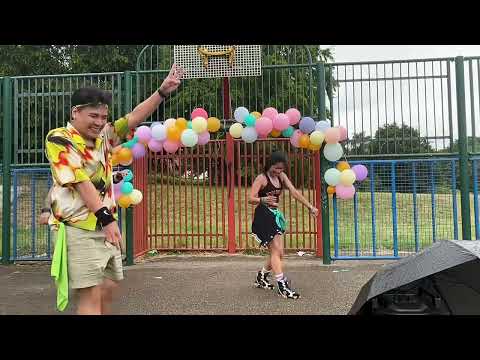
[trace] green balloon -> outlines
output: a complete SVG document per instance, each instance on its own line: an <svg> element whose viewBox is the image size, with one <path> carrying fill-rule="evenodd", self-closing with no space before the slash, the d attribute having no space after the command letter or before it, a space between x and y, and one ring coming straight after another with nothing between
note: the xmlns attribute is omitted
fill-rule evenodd
<svg viewBox="0 0 480 360"><path fill-rule="evenodd" d="M131 140L121 145L125 148L132 149L135 144L134 142L133 144Z"/></svg>
<svg viewBox="0 0 480 360"><path fill-rule="evenodd" d="M187 127L188 129L192 129L192 121L188 121L187 123Z"/></svg>
<svg viewBox="0 0 480 360"><path fill-rule="evenodd" d="M288 138L292 136L294 132L294 128L291 126L288 127L288 128L282 131L282 134L283 136Z"/></svg>
<svg viewBox="0 0 480 360"><path fill-rule="evenodd" d="M256 120L255 116L250 114L247 116L246 116L244 120L245 124L247 127L251 127L255 126Z"/></svg>

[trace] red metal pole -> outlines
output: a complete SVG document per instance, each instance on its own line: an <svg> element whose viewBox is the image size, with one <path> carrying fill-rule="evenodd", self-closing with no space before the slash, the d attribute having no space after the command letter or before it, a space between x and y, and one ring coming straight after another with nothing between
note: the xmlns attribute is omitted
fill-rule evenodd
<svg viewBox="0 0 480 360"><path fill-rule="evenodd" d="M316 207L320 210L316 219L317 226L316 237L316 257L323 257L323 244L322 229L323 231L322 224L322 203L321 172L320 151L316 151L314 157L314 163L315 185L315 189Z"/></svg>
<svg viewBox="0 0 480 360"><path fill-rule="evenodd" d="M236 253L235 225L235 221L234 186L234 143L233 139L228 132L226 136L227 152L227 176L228 198L228 253ZM231 119L231 114L230 84L229 78L223 78L223 115L224 119Z"/></svg>

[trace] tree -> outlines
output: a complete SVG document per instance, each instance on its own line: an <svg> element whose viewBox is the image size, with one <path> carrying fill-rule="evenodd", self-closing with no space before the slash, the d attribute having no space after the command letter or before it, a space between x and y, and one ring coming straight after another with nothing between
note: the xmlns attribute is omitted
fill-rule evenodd
<svg viewBox="0 0 480 360"><path fill-rule="evenodd" d="M346 147L350 155L383 155L406 154L431 153L434 151L426 138L421 137L419 131L406 125L400 127L396 124L388 124L376 130L374 137L366 136L364 132L355 133L347 143ZM441 171L438 166L431 167L432 163L400 163L395 164L396 191L410 193L414 191L413 170L413 166L415 166L415 178L416 182L415 191L419 193L430 192L431 186L428 180L432 175L437 179L442 183L446 181L446 177L439 177ZM390 163L375 165L375 181L376 191L392 191L392 169Z"/></svg>
<svg viewBox="0 0 480 360"><path fill-rule="evenodd" d="M400 127L396 124L388 124L376 130L373 140L369 136L365 136L364 132L354 134L348 142L347 146L350 155L363 155L386 154L384 155L401 154L431 153L434 151L426 138L420 136L419 131L409 126L404 124Z"/></svg>

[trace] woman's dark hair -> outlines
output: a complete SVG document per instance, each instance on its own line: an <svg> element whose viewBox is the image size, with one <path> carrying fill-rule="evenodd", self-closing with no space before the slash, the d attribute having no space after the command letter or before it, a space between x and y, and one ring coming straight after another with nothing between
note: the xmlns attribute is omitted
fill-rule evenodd
<svg viewBox="0 0 480 360"><path fill-rule="evenodd" d="M75 106L84 105L88 104L94 106L102 104L110 106L111 105L112 97L111 93L100 89L95 87L85 87L76 90L72 95L71 99L71 103L72 107Z"/></svg>
<svg viewBox="0 0 480 360"><path fill-rule="evenodd" d="M265 165L264 170L266 173L270 168L270 167L278 163L283 163L287 168L287 163L288 161L285 153L281 151L275 151L271 153L271 154Z"/></svg>

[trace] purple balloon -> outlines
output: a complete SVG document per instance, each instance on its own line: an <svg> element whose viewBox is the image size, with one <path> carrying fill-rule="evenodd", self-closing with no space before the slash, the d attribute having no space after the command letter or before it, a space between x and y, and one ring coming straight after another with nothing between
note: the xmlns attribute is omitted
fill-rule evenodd
<svg viewBox="0 0 480 360"><path fill-rule="evenodd" d="M312 133L315 129L315 122L312 118L308 117L305 117L301 119L299 124L299 128L303 133L308 134Z"/></svg>
<svg viewBox="0 0 480 360"><path fill-rule="evenodd" d="M139 159L145 156L146 151L145 149L145 145L141 143L137 143L133 146L132 150L132 154L134 159Z"/></svg>
<svg viewBox="0 0 480 360"><path fill-rule="evenodd" d="M138 141L144 144L148 144L151 138L151 131L150 127L144 125L137 128L134 135L138 137Z"/></svg>
<svg viewBox="0 0 480 360"><path fill-rule="evenodd" d="M210 140L210 133L207 131L204 132L198 135L198 145L206 145Z"/></svg>
<svg viewBox="0 0 480 360"><path fill-rule="evenodd" d="M158 152L162 151L163 147L163 143L157 140L153 139L151 139L148 144L148 148L153 152Z"/></svg>
<svg viewBox="0 0 480 360"><path fill-rule="evenodd" d="M355 173L357 182L358 181L362 181L366 179L368 175L368 171L366 167L363 165L356 165L352 167L352 171Z"/></svg>

